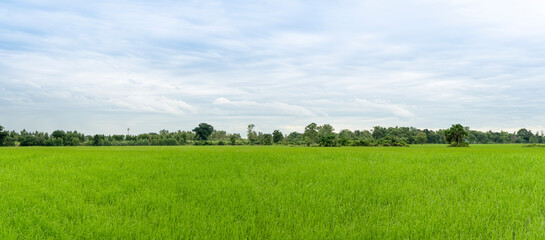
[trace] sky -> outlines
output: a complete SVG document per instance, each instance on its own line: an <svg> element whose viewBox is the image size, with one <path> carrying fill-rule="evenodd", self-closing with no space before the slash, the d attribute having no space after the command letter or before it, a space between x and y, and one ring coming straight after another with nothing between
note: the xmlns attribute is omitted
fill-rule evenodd
<svg viewBox="0 0 545 240"><path fill-rule="evenodd" d="M213 0L201 1L133 0L119 1L1 0L0 5L0 124L9 130L52 131L57 129L75 130L89 134L119 134L131 129L131 133L157 132L161 130L190 130L203 121L222 131L244 133L248 124L255 124L257 131L270 132L278 128L285 133L303 130L308 123L331 124L336 129L369 129L375 126L413 126L418 128L445 129L457 122L476 130L513 131L523 127L537 131L545 128L545 2L534 0L396 0L374 1L361 0L319 1L276 0L272 1Z"/></svg>

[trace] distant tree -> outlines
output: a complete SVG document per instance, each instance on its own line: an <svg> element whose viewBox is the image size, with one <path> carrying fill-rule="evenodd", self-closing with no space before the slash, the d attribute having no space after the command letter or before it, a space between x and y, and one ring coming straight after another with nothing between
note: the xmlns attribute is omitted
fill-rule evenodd
<svg viewBox="0 0 545 240"><path fill-rule="evenodd" d="M329 147L334 147L339 146L337 136L332 134L328 134L330 135L325 135L320 137L320 146Z"/></svg>
<svg viewBox="0 0 545 240"><path fill-rule="evenodd" d="M325 124L317 127L318 132L318 136L320 137L328 135L334 135L333 130L334 132L334 128L329 124Z"/></svg>
<svg viewBox="0 0 545 240"><path fill-rule="evenodd" d="M0 125L0 146L5 145L6 145L5 143L7 138L9 137L9 133L6 131L4 131L4 127Z"/></svg>
<svg viewBox="0 0 545 240"><path fill-rule="evenodd" d="M418 144L422 144L427 143L427 136L425 132L419 132L416 136L416 141Z"/></svg>
<svg viewBox="0 0 545 240"><path fill-rule="evenodd" d="M374 126L376 127L373 127L372 136L375 140L378 140L382 138L387 136L387 129L383 127L378 126Z"/></svg>
<svg viewBox="0 0 545 240"><path fill-rule="evenodd" d="M369 130L355 130L354 133L356 139L363 140L369 140L374 137L373 136Z"/></svg>
<svg viewBox="0 0 545 240"><path fill-rule="evenodd" d="M532 135L529 139L529 143L539 143L539 136L535 135L533 137Z"/></svg>
<svg viewBox="0 0 545 240"><path fill-rule="evenodd" d="M161 139L165 139L169 137L172 134L169 134L169 131L165 129L163 129L159 131L159 134Z"/></svg>
<svg viewBox="0 0 545 240"><path fill-rule="evenodd" d="M272 145L273 143L273 136L270 134L263 134L263 136L261 140L261 144L264 145Z"/></svg>
<svg viewBox="0 0 545 240"><path fill-rule="evenodd" d="M316 123L312 123L308 125L305 128L304 135L303 133L307 146L308 146L317 142L318 134L317 125Z"/></svg>
<svg viewBox="0 0 545 240"><path fill-rule="evenodd" d="M355 140L356 138L354 133L348 129L344 129L340 131L338 135L338 141L340 145L345 146L349 145L349 144L351 140Z"/></svg>
<svg viewBox="0 0 545 240"><path fill-rule="evenodd" d="M518 130L516 136L517 134L517 142L523 143L527 143L529 142L531 137L534 136L533 133L525 128L521 128L523 129Z"/></svg>
<svg viewBox="0 0 545 240"><path fill-rule="evenodd" d="M120 142L124 140L125 139L125 135L112 135L112 137L115 141Z"/></svg>
<svg viewBox="0 0 545 240"><path fill-rule="evenodd" d="M215 130L210 137L211 140L216 140L218 141L230 139L229 138L226 132L227 131L220 130Z"/></svg>
<svg viewBox="0 0 545 240"><path fill-rule="evenodd" d="M97 134L93 136L92 141L92 145L97 146L103 146L105 141L105 137L106 136Z"/></svg>
<svg viewBox="0 0 545 240"><path fill-rule="evenodd" d="M56 130L52 132L51 137L58 138L64 138L66 134L63 130Z"/></svg>
<svg viewBox="0 0 545 240"><path fill-rule="evenodd" d="M232 134L229 135L230 144L232 145L236 145L236 141L239 139L241 139L241 138L240 134L236 133Z"/></svg>
<svg viewBox="0 0 545 240"><path fill-rule="evenodd" d="M296 132L292 132L285 138L285 142L286 142L289 144L297 145L304 144L305 141L304 138L303 134Z"/></svg>
<svg viewBox="0 0 545 240"><path fill-rule="evenodd" d="M247 130L247 138L250 144L255 144L258 140L258 138L257 133L253 130L255 127L255 125L253 124L249 124Z"/></svg>
<svg viewBox="0 0 545 240"><path fill-rule="evenodd" d="M19 140L20 146L36 146L37 144L36 137L32 135L28 134L27 134L19 136Z"/></svg>
<svg viewBox="0 0 545 240"><path fill-rule="evenodd" d="M275 144L281 142L284 138L283 133L278 130L274 130L272 135L273 137L273 141Z"/></svg>
<svg viewBox="0 0 545 240"><path fill-rule="evenodd" d="M445 138L446 142L451 144L451 146L465 146L469 145L465 142L466 141L469 134L469 131L466 129L460 124L455 124L457 125L452 125L450 129L445 130Z"/></svg>
<svg viewBox="0 0 545 240"><path fill-rule="evenodd" d="M354 140L356 138L354 132L353 132L348 129L344 129L340 131L338 135L339 135L339 138L344 139L350 140Z"/></svg>
<svg viewBox="0 0 545 240"><path fill-rule="evenodd" d="M210 136L213 132L214 130L213 126L210 125L206 123L200 123L197 127L193 129L193 132L195 132L195 136L197 140L207 141Z"/></svg>

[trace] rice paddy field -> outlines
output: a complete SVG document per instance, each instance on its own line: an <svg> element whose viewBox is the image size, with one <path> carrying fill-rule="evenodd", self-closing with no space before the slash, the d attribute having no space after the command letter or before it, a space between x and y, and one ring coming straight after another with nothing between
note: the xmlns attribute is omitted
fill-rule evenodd
<svg viewBox="0 0 545 240"><path fill-rule="evenodd" d="M207 147L72 147L0 148L0 239L368 239L533 239L545 237L545 148L529 148L518 145L473 145L468 148L448 148L442 145L424 145L405 148L368 148L248 147L215 146Z"/></svg>

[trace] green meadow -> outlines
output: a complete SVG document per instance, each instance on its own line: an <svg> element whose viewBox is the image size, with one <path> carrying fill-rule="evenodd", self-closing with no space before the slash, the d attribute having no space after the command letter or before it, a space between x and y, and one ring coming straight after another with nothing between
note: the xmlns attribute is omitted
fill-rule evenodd
<svg viewBox="0 0 545 240"><path fill-rule="evenodd" d="M65 147L0 148L0 239L310 239L533 239L545 237L545 148L529 148L518 145L473 145L468 148L449 148L442 145L414 145L410 147L345 147L337 148L222 146L204 147Z"/></svg>

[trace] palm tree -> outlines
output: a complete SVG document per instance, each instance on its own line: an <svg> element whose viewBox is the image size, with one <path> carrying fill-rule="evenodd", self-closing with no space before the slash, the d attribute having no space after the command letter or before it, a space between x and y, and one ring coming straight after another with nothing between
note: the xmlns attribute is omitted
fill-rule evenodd
<svg viewBox="0 0 545 240"><path fill-rule="evenodd" d="M466 140L469 133L461 124L455 124L457 125L452 125L452 127L451 128L446 130L445 133L445 140L449 143L451 143L451 146L465 146L469 145L463 141Z"/></svg>

